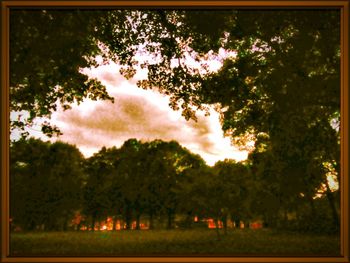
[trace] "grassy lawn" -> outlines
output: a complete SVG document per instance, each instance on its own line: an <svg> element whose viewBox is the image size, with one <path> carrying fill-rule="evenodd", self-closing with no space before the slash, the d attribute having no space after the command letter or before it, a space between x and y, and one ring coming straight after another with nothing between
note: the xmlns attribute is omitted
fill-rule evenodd
<svg viewBox="0 0 350 263"><path fill-rule="evenodd" d="M11 233L10 249L12 256L34 256L38 255L59 256L129 256L202 255L225 255L230 256L251 255L298 256L317 255L337 256L340 252L340 241L338 236L325 236L290 233L283 233L266 229L253 230L249 229L235 229L229 230L226 236L221 236L221 240L218 240L215 230L207 229L197 229L193 230L157 230L103 232L75 232L25 233Z"/></svg>

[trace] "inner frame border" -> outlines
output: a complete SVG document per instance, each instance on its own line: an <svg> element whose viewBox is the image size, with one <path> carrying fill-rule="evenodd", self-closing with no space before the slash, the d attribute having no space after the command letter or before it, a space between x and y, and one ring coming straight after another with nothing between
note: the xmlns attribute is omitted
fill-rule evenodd
<svg viewBox="0 0 350 263"><path fill-rule="evenodd" d="M107 1L49 1L45 0L27 1L14 1L9 0L1 2L1 128L1 212L1 253L0 262L349 262L349 2L345 0L305 1L273 0L263 1L207 0L192 0L188 1L182 0L169 1L153 0L149 1L135 0ZM153 257L11 257L9 252L9 142L9 47L9 14L11 10L19 8L27 9L38 8L87 8L91 9L104 8L108 9L113 8L148 8L152 9L161 8L208 8L212 9L229 8L241 8L252 9L256 8L283 9L305 9L316 8L339 9L341 13L341 88L341 123L340 127L341 141L341 181L340 185L341 227L340 235L341 243L341 256L337 257L239 257L214 256L210 257Z"/></svg>

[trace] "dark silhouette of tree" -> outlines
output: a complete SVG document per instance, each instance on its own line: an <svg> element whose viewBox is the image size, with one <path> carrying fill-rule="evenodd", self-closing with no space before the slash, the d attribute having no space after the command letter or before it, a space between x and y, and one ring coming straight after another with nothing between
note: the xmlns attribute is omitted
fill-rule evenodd
<svg viewBox="0 0 350 263"><path fill-rule="evenodd" d="M160 140L156 140L148 143L142 143L134 139L130 139L123 144L120 150L121 156L117 171L121 179L122 186L122 194L125 206L124 211L127 228L133 216L136 218L136 227L139 228L140 217L143 213L147 212L150 218L151 229L153 227L154 217L165 214L167 218L167 228L174 228L174 218L179 202L175 189L177 185L182 179L184 170L190 165L187 158L191 155L187 150L182 147L175 141L165 142Z"/></svg>
<svg viewBox="0 0 350 263"><path fill-rule="evenodd" d="M94 229L97 221L108 218L106 216L113 216L115 220L122 217L126 229L131 229L132 221L136 220L136 229L140 229L141 216L145 214L149 215L150 229L154 228L154 219L165 216L167 220L167 228L170 229L174 227L174 217L177 212L182 212L181 208L181 198L185 198L179 191L179 187L188 175L190 170L194 170L205 162L197 155L195 155L174 141L166 142L159 140L143 143L135 139L128 139L119 149L114 147L109 149L103 148L97 153L85 161L85 170L87 178L84 184L84 190L83 213L91 218L92 229Z"/></svg>
<svg viewBox="0 0 350 263"><path fill-rule="evenodd" d="M189 150L183 147L177 141L171 141L169 142L162 142L158 147L158 152L160 159L161 157L159 164L161 169L160 174L164 176L162 180L163 184L161 193L164 197L162 200L162 206L167 215L168 219L167 228L170 229L174 227L174 217L177 212L186 212L188 217L191 215L193 208L191 209L184 210L184 202L187 194L183 195L182 190L183 185L188 182L190 173L204 165L204 160L199 156L190 152ZM192 197L187 195L187 199Z"/></svg>
<svg viewBox="0 0 350 263"><path fill-rule="evenodd" d="M175 192L174 193L174 188L181 179L181 175L179 170L183 162L183 151L181 146L175 141L169 142L157 142L157 156L155 160L152 164L152 168L157 175L160 181L160 184L158 188L158 195L160 200L161 208L162 213L166 214L167 218L167 228L170 229L174 227L173 223L178 204L178 198Z"/></svg>
<svg viewBox="0 0 350 263"><path fill-rule="evenodd" d="M20 140L12 144L10 150L10 215L13 220L12 224L18 224L24 229L35 230L37 226L44 224L46 220L46 209L47 201L45 197L47 194L47 160L49 149L49 145L39 140L29 139L30 141Z"/></svg>
<svg viewBox="0 0 350 263"><path fill-rule="evenodd" d="M20 111L23 117L10 123L13 128L23 128L32 124L36 117L49 117L53 111L57 111L57 100L65 110L70 108L70 104L75 101L79 103L85 98L98 99L112 99L106 92L105 87L95 79L90 79L79 70L82 68L96 65L92 57L101 53L98 47L98 40L94 36L95 28L104 12L72 10L11 10L10 21L11 30L10 35L11 48L10 53L10 92L11 96L10 105L11 111ZM58 127L51 126L49 122L45 122L41 131L50 136L59 133ZM27 115L22 111L28 111Z"/></svg>
<svg viewBox="0 0 350 263"><path fill-rule="evenodd" d="M81 207L82 195L83 170L82 167L83 157L79 150L73 145L58 141L50 145L50 149L47 163L50 173L50 178L48 192L48 211L50 211L47 216L51 219L49 221L54 222L53 229L60 229L67 230L70 221L75 212ZM55 205L52 204L53 201Z"/></svg>
<svg viewBox="0 0 350 263"><path fill-rule="evenodd" d="M188 152L187 156L185 159L187 164L186 168L182 172L182 180L175 186L174 190L177 196L179 201L178 212L182 214L186 215L185 224L182 226L189 228L193 227L193 220L194 216L203 216L203 214L200 207L197 206L195 199L198 198L193 190L193 186L195 181L197 181L202 171L207 168L205 161L198 155Z"/></svg>
<svg viewBox="0 0 350 263"><path fill-rule="evenodd" d="M89 158L85 162L84 169L87 176L86 182L83 189L84 196L83 209L83 213L91 217L91 229L94 230L97 222L99 222L107 217L109 210L111 206L111 200L109 195L109 191L112 185L112 175L114 171L113 165L106 157L107 150L104 146L100 151ZM100 229L100 222L98 225L98 229Z"/></svg>
<svg viewBox="0 0 350 263"><path fill-rule="evenodd" d="M131 225L133 217L136 217L136 226L139 230L140 218L142 214L143 206L143 196L145 192L143 189L144 185L147 184L147 179L143 172L145 163L144 160L145 156L143 150L143 144L139 141L135 139L129 139L124 143L120 149L120 161L117 168L118 177L122 185L121 189L123 201L123 214L126 226L126 229L131 229Z"/></svg>
<svg viewBox="0 0 350 263"><path fill-rule="evenodd" d="M34 230L38 228L45 230L67 230L69 221L76 210L80 208L81 199L82 171L81 163L82 161L82 155L76 147L62 142L57 142L53 144L36 139L31 138L28 140L19 140L11 144L10 163L10 211L13 218L13 222L26 230Z"/></svg>
<svg viewBox="0 0 350 263"><path fill-rule="evenodd" d="M109 204L108 215L113 217L113 230L116 230L117 222L119 220L122 218L123 202L122 190L123 186L119 175L117 171L117 168L121 159L120 149L115 147L106 149L104 153L104 157L107 161L110 166L111 176L108 180L110 180L110 185L109 183L108 189L106 193L109 200Z"/></svg>
<svg viewBox="0 0 350 263"><path fill-rule="evenodd" d="M220 180L215 171L212 167L207 166L203 166L193 172L193 178L192 183L187 185L184 189L184 194L191 197L188 201L191 205L194 211L195 215L197 215L201 218L213 218L216 226L216 231L218 239L220 239L219 226L219 221L225 216L227 212L223 203L222 195L223 187L224 182Z"/></svg>
<svg viewBox="0 0 350 263"><path fill-rule="evenodd" d="M228 216L231 215L231 218L234 220L236 227L240 227L240 221L244 221L246 226L248 226L252 208L250 206L250 201L251 201L249 197L253 195L254 188L250 184L251 179L251 175L249 169L247 165L242 163L238 163L233 160L226 159L223 161L219 161L215 164L214 169L218 177L218 179L221 183L221 191L219 197L221 201L221 211L222 215L221 218L225 232L227 231L227 226Z"/></svg>

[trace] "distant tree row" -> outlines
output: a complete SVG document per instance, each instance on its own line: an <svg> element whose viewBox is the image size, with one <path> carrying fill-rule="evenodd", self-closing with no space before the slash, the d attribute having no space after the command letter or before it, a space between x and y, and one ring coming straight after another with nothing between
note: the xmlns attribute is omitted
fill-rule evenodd
<svg viewBox="0 0 350 263"><path fill-rule="evenodd" d="M228 219L233 220L237 226L242 221L249 226L249 221L259 219L263 221L265 226L286 228L306 231L333 232L338 230L339 224L335 218L339 212L338 195L339 191L333 192L327 186L323 191L319 182L311 180L300 181L294 176L286 174L285 181L280 181L275 170L282 161L273 163L267 152L259 154L251 154L247 162L239 163L232 160L219 161L213 167L209 167L200 156L192 153L175 141L166 142L159 140L148 142L142 142L135 139L129 139L119 148L104 148L86 160L76 147L62 142L51 143L31 138L12 142L10 156L10 211L12 220L11 224L25 230L68 230L74 216L79 211L85 219L84 223L93 229L108 217L113 217L113 229L116 230L116 220L123 220L126 229L131 229L132 222L136 222L136 229L140 229L141 216L148 217L150 230L155 228L155 218L162 218L166 220L166 228L170 229L175 227L175 216L181 214L186 218L183 227L191 227L195 216L201 218L212 218L217 226L220 220L226 232ZM314 197L321 190L324 195L320 198ZM321 170L310 170L315 173L324 174Z"/></svg>

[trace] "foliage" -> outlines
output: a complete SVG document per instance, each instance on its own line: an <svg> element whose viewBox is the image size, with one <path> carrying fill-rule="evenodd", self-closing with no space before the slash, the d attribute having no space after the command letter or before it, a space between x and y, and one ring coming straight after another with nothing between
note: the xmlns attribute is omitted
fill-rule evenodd
<svg viewBox="0 0 350 263"><path fill-rule="evenodd" d="M60 142L50 143L32 138L28 140L23 139L11 144L11 214L13 226L19 226L25 230L67 230L75 212L80 210L86 218L79 224L78 229L83 224L95 229L98 222L103 221L109 216L113 217L114 221L122 219L127 229L131 228L131 222L136 220L136 227L140 228L140 219L143 214L148 216L150 228L154 228L154 219L165 217L167 228L173 228L175 215L185 215L184 227L192 228L194 216L201 218L212 218L223 223L226 230L228 218L233 220L237 227L242 220L246 224L253 220L262 219L266 226L285 229L326 233L338 231L340 227L334 219L334 211L339 214L339 207L329 205L330 201L339 202L337 193L327 190L320 200L313 197L320 192L317 183L311 188L312 177L298 183L298 177L290 175L283 177L277 175L282 172L295 172L293 167L282 168L271 163L282 163L270 158L267 152L253 155L253 167L247 163L237 163L232 160L219 161L212 167L207 166L199 156L193 154L174 141L166 142L159 140L143 143L134 139L127 140L121 148L112 147L108 149L104 147L97 153L84 161L79 151L73 146ZM305 191L300 195L301 185ZM323 171L312 171L311 175ZM333 200L329 199L328 194L333 196Z"/></svg>
<svg viewBox="0 0 350 263"><path fill-rule="evenodd" d="M233 160L226 160L217 162L214 167L215 171L217 174L219 182L221 182L220 191L221 200L220 201L223 213L224 218L226 222L229 213L237 225L239 225L240 221L245 221L247 222L252 219L252 215L254 210L251 206L251 200L254 195L254 186L251 181L251 176L248 165L245 163L238 163Z"/></svg>
<svg viewBox="0 0 350 263"><path fill-rule="evenodd" d="M38 228L42 228L46 230L66 230L74 211L80 208L81 200L82 172L82 155L76 147L62 142L57 142L52 144L36 139L32 138L28 140L22 140L12 143L11 147L10 162L10 214L13 220L13 224L21 226L23 229L34 230Z"/></svg>
<svg viewBox="0 0 350 263"><path fill-rule="evenodd" d="M20 112L21 117L11 122L11 129L19 128L24 130L25 126L33 125L36 117L49 117L54 110L55 112L60 104L64 109L69 109L72 102L80 102L87 97L93 99L112 99L107 93L105 88L97 79L90 79L79 70L96 64L94 57L101 53L97 40L93 35L103 13L94 11L69 10L19 10L11 10L10 19L10 62L10 110ZM47 122L42 127L42 131L49 136L59 133L58 128Z"/></svg>
<svg viewBox="0 0 350 263"><path fill-rule="evenodd" d="M91 215L91 226L94 230L96 221L106 217L110 211L112 204L119 200L115 200L116 197L118 197L118 190L114 193L110 193L110 189L114 186L114 180L112 180L112 175L114 171L114 161L113 157L115 156L116 149L114 148L107 150L104 146L100 151L89 158L85 161L84 168L87 178L83 188L83 193L84 197L83 202L83 214L87 215Z"/></svg>

